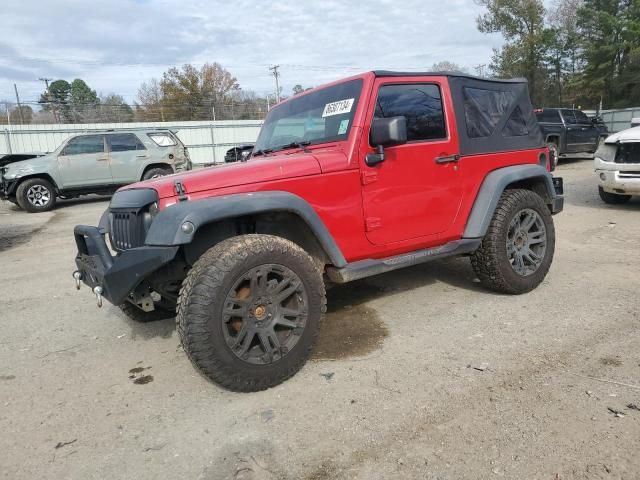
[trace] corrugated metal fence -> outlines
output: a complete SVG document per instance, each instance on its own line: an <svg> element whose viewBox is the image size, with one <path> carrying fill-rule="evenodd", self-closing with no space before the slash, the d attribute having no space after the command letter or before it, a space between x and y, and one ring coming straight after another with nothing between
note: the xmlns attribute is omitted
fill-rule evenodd
<svg viewBox="0 0 640 480"><path fill-rule="evenodd" d="M604 110L601 115L610 132L618 132L631 127L631 122L632 118L640 118L640 107L636 107L634 108L630 108L611 110Z"/></svg>
<svg viewBox="0 0 640 480"><path fill-rule="evenodd" d="M0 126L0 154L15 153L47 152L55 149L68 137L81 133L109 130L117 131L122 130L161 128L169 129L175 132L182 142L188 147L192 161L196 164L213 163L223 163L226 151L231 147L244 144L252 144L256 141L262 120L234 120L232 121L218 121L162 122L102 124L76 124L30 125Z"/></svg>

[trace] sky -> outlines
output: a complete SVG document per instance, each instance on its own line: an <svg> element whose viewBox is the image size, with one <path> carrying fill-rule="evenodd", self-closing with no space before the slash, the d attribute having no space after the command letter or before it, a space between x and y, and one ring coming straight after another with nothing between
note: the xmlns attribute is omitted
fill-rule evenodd
<svg viewBox="0 0 640 480"><path fill-rule="evenodd" d="M501 36L483 34L477 31L475 19L482 10L473 0L381 0L355 1L275 0L271 2L243 0L4 0L0 17L0 101L15 101L14 82L24 102L36 101L45 88L40 78L83 79L100 94L118 93L129 103L134 103L141 82L159 77L170 67L189 63L200 66L206 62L218 62L236 77L242 89L264 94L274 92L274 79L267 67L279 63L283 93L289 95L294 85L315 86L363 71L375 69L427 70L436 62L447 60L463 66L473 73L476 65L489 64L493 48L502 45Z"/></svg>

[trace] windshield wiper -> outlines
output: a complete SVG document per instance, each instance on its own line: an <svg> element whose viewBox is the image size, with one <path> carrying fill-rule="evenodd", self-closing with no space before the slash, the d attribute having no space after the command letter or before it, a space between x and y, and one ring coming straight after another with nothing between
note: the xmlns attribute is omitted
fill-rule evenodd
<svg viewBox="0 0 640 480"><path fill-rule="evenodd" d="M273 149L262 149L254 151L253 151L250 156L252 157L264 155L269 153L273 152Z"/></svg>
<svg viewBox="0 0 640 480"><path fill-rule="evenodd" d="M309 141L302 141L300 142L292 142L288 144L281 146L276 149L274 149L274 151L278 151L287 149L298 148L302 148L307 146L311 144L311 142Z"/></svg>

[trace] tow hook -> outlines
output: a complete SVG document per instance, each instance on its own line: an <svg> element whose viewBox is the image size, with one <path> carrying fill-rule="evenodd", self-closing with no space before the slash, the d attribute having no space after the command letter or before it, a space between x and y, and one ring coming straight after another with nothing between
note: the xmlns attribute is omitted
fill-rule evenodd
<svg viewBox="0 0 640 480"><path fill-rule="evenodd" d="M75 279L76 287L77 290L80 290L82 277L82 273L79 271L75 271L73 274L73 278Z"/></svg>
<svg viewBox="0 0 640 480"><path fill-rule="evenodd" d="M96 296L97 305L100 309L102 306L102 296L103 290L101 286L97 286L93 288L93 292Z"/></svg>

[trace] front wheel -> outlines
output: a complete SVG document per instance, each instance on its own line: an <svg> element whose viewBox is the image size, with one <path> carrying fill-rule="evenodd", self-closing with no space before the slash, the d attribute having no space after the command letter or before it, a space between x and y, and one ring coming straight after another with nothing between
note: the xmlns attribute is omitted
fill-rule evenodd
<svg viewBox="0 0 640 480"><path fill-rule="evenodd" d="M555 232L552 217L546 204L538 194L529 190L513 189L504 191L501 197L481 246L472 256L472 266L481 283L492 290L509 294L521 294L531 291L541 283L548 272L553 258L555 246Z"/></svg>
<svg viewBox="0 0 640 480"><path fill-rule="evenodd" d="M24 210L30 213L44 212L50 210L55 206L56 200L56 194L54 186L48 180L41 178L32 178L24 181L19 185L16 191L16 199L19 206Z"/></svg>
<svg viewBox="0 0 640 480"><path fill-rule="evenodd" d="M178 302L177 315L178 332L184 349L194 366L210 379L229 390L244 392L258 391L278 385L295 374L306 362L317 337L321 320L326 310L325 290L321 273L311 256L293 242L275 236L251 234L230 238L209 249L193 266L183 284Z"/></svg>

